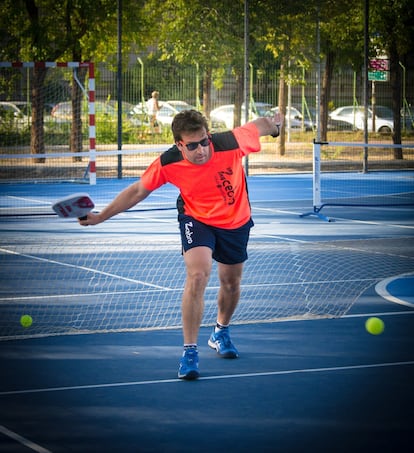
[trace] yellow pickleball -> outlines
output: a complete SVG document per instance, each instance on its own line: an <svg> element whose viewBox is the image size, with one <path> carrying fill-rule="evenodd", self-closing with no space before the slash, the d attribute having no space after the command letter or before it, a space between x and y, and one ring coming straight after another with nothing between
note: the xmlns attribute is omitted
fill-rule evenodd
<svg viewBox="0 0 414 453"><path fill-rule="evenodd" d="M33 322L33 320L31 316L26 314L27 315L22 315L20 319L20 324L25 328L27 328L31 326Z"/></svg>
<svg viewBox="0 0 414 453"><path fill-rule="evenodd" d="M365 327L368 332L373 335L378 335L383 333L385 327L384 323L380 318L376 317L371 317L367 319L365 323Z"/></svg>

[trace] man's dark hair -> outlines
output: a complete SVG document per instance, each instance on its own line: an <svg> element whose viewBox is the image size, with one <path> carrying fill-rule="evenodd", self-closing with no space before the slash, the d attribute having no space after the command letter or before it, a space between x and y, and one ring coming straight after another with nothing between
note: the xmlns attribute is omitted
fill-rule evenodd
<svg viewBox="0 0 414 453"><path fill-rule="evenodd" d="M207 120L199 111L193 110L186 110L182 111L175 116L172 122L171 126L174 139L177 142L181 140L183 133L188 133L190 134L198 131L204 127L208 132L208 124Z"/></svg>

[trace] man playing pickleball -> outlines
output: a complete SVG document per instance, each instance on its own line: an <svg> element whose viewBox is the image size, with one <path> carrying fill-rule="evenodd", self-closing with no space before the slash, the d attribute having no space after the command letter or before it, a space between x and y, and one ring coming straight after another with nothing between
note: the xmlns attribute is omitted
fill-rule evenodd
<svg viewBox="0 0 414 453"><path fill-rule="evenodd" d="M247 257L247 246L250 230L253 224L242 160L244 156L261 150L260 137L268 135L275 137L280 133L281 117L277 114L273 117L259 118L231 131L209 134L207 121L202 114L194 110L185 110L174 116L172 128L175 144L152 162L139 180L125 189L100 213L88 213L86 220L80 220L81 225L95 225L131 208L143 200L154 190L167 183L171 183L179 189L180 193L177 200L178 218L181 235L184 262L186 267L186 279L182 299L182 318L184 350L179 366L178 377L182 379L196 379L199 375L197 341L204 308L204 295L210 275L213 259L217 262L219 281L217 323L208 341L209 346L214 349L221 358L238 358L238 351L230 339L229 326L233 314L239 301L243 264Z"/></svg>

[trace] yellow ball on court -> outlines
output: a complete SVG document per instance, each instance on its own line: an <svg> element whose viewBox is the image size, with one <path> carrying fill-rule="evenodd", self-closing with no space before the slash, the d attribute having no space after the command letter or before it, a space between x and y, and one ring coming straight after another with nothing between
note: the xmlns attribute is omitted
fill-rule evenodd
<svg viewBox="0 0 414 453"><path fill-rule="evenodd" d="M366 320L365 325L366 329L369 333L373 335L378 335L383 333L385 327L384 323L380 318L376 317L371 317Z"/></svg>
<svg viewBox="0 0 414 453"><path fill-rule="evenodd" d="M27 328L31 326L33 322L33 320L31 316L26 314L26 315L21 316L20 321L20 322L23 327Z"/></svg>

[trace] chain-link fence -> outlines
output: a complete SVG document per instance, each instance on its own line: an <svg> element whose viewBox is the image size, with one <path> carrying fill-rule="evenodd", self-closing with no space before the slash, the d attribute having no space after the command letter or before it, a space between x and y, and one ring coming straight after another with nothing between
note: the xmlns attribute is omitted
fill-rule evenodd
<svg viewBox="0 0 414 453"><path fill-rule="evenodd" d="M212 73L207 79L204 71L196 65L190 66L138 57L125 66L122 77L122 129L118 123L118 85L116 68L97 62L95 74L96 147L97 151L116 150L121 141L122 150L135 150L140 162L139 169L145 168L150 153L142 154L142 145L172 144L170 125L177 111L191 107L203 110L210 121L211 130L216 131L232 128L235 124L234 102L241 83L229 67ZM250 172L312 171L312 143L316 135L317 71L297 67L288 78L285 149L281 152L278 140L263 139L263 152L249 158ZM32 71L26 68L0 68L3 91L0 107L1 160L3 169L1 179L43 174L48 163L52 165L51 158L29 171L32 129L30 113L32 82ZM363 73L344 69L334 71L329 106L331 114L327 125L329 141L350 142L363 142ZM46 153L71 152L71 85L79 82L71 69L50 68L43 84L44 107L43 124ZM249 74L250 110L249 118L270 115L278 106L280 73L277 65L264 69L250 66ZM393 125L390 81L370 81L376 104L375 114L370 113L368 124L371 142L390 143ZM410 103L411 90L414 85L413 74L404 72L402 92L403 143L410 143L413 136ZM159 129L153 130L148 119L146 101L154 90L159 91L161 107L157 117ZM360 168L361 154L358 150L352 156L338 149L326 158L331 162L354 161L352 168ZM119 159L99 156L106 175L120 174ZM86 89L82 112L82 130L84 151L88 150L87 93ZM382 151L374 158L387 168L395 158L393 154ZM411 168L412 154L407 150L396 167ZM86 170L79 158L72 163L79 167L76 174L81 178ZM123 172L129 173L126 164L132 157L125 158ZM208 92L209 111L205 112L205 101ZM67 162L66 166L72 166L71 157L65 156ZM246 116L242 107L241 120ZM134 172L138 167L132 162ZM52 166L60 166L59 160Z"/></svg>

